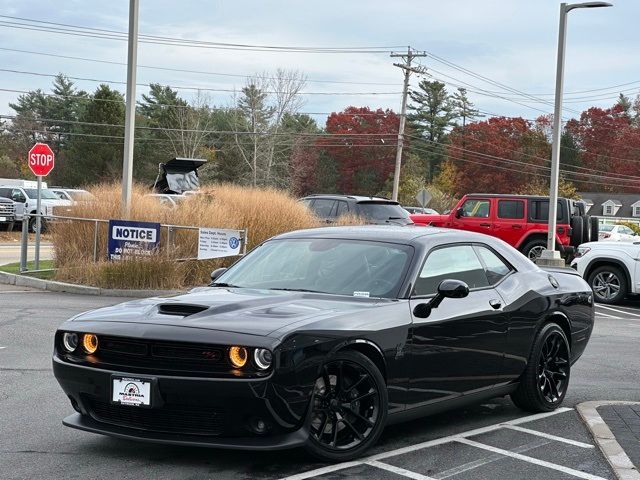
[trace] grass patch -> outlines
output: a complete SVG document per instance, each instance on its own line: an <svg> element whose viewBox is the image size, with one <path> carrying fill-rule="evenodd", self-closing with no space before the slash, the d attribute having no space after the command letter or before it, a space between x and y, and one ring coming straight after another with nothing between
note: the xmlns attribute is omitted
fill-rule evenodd
<svg viewBox="0 0 640 480"><path fill-rule="evenodd" d="M0 265L0 270L9 273L16 274L20 274L20 262L10 263L11 264ZM49 271L47 272L37 272L33 273L27 272L23 273L23 275L27 275L42 279L54 279L54 271ZM49 269L54 268L53 260L40 260L40 269ZM27 266L28 270L31 270L35 268L35 265L33 261L28 261Z"/></svg>

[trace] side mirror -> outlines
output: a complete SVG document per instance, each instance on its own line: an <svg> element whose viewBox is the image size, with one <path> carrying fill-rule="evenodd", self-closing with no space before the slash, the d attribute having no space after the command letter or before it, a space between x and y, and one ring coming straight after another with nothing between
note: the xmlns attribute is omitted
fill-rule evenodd
<svg viewBox="0 0 640 480"><path fill-rule="evenodd" d="M445 298L463 298L469 295L469 287L465 282L453 279L444 279L438 286L437 294L427 303L422 303L415 306L413 311L413 315L418 318L427 318L430 316L432 309L437 308L444 299Z"/></svg>
<svg viewBox="0 0 640 480"><path fill-rule="evenodd" d="M464 211L462 207L460 207L456 210L455 215L456 216L454 217L459 218L463 216L464 216Z"/></svg>
<svg viewBox="0 0 640 480"><path fill-rule="evenodd" d="M212 283L225 272L227 271L227 268L226 267L222 267L212 271L211 276L211 281Z"/></svg>

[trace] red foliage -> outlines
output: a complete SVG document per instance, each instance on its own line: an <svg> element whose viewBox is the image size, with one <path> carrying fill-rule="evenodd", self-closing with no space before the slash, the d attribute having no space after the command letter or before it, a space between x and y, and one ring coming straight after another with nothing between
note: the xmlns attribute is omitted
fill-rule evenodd
<svg viewBox="0 0 640 480"><path fill-rule="evenodd" d="M349 107L342 112L333 113L327 118L326 132L333 135L321 138L316 142L336 161L340 175L338 189L345 193L373 194L382 189L386 180L394 170L396 149L396 138L399 126L399 117L390 110Z"/></svg>
<svg viewBox="0 0 640 480"><path fill-rule="evenodd" d="M540 174L545 172L535 166L545 165L545 160L549 155L548 144L542 131L538 129L533 129L529 121L521 118L505 117L492 117L485 121L472 123L466 126L464 130L457 128L450 134L450 142L446 150L447 157L457 166L458 172L456 182L458 194L474 192L499 193L515 193L536 178L534 174Z"/></svg>
<svg viewBox="0 0 640 480"><path fill-rule="evenodd" d="M578 120L574 119L567 122L566 129L572 133L581 152L580 156L583 167L604 172L611 176L628 175L640 176L640 131L631 124L620 104L608 109L593 107L583 112ZM608 183L611 190L620 191L637 191L640 184L622 180L586 179L578 185L584 189L601 190Z"/></svg>

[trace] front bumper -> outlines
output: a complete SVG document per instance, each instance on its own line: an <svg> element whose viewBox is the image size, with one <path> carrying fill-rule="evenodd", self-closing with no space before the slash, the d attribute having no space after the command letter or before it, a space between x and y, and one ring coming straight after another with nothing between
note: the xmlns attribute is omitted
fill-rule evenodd
<svg viewBox="0 0 640 480"><path fill-rule="evenodd" d="M306 395L284 401L282 388L270 377L262 379L230 379L139 374L71 364L54 355L52 371L77 412L63 420L64 425L86 431L123 438L158 443L254 450L273 450L290 448L303 445L309 436L304 426L308 402ZM125 406L111 403L112 375L152 378L152 408ZM259 420L267 427L261 431L256 428Z"/></svg>

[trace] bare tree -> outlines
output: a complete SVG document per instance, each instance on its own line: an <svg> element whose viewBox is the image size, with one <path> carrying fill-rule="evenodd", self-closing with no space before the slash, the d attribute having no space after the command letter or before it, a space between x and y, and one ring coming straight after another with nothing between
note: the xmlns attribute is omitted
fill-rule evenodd
<svg viewBox="0 0 640 480"><path fill-rule="evenodd" d="M211 113L210 100L209 96L199 91L187 107L175 108L169 109L169 124L172 128L166 128L163 132L169 140L174 153L176 157L195 158L199 155L201 150L205 145L210 136L214 133L213 128L213 119Z"/></svg>

